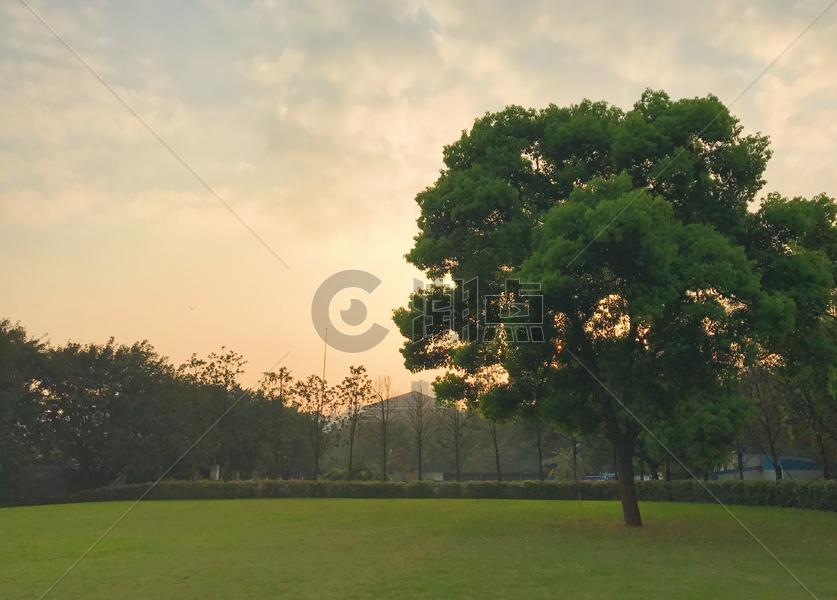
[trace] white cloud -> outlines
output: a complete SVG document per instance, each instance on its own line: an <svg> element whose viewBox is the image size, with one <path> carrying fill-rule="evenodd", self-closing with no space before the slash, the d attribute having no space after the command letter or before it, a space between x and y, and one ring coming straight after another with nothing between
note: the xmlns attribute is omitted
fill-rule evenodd
<svg viewBox="0 0 837 600"><path fill-rule="evenodd" d="M144 5L84 3L70 11L48 2L35 6L216 190L293 265L298 288L314 289L318 277L338 267L374 267L392 291L381 300L376 320L387 322L389 308L404 300L400 279L408 289L412 270L402 262L414 228L414 195L437 177L443 145L451 142L481 114L511 103L535 106L576 102L585 96L629 107L645 87L666 88L673 96L714 94L729 102L823 8L818 2L750 6L744 3L582 5L547 1L519 5L424 1L359 3L264 0L247 3L206 0L197 6L166 5L166 22L135 18L135 13L154 10ZM106 239L136 237L153 246L153 256L188 256L198 274L210 278L242 269L240 287L277 267L245 230L20 5L10 2L0 8L0 241L28 235L41 251L62 256L61 234L71 231L82 237L72 251L97 256L108 253L139 265L149 258ZM837 126L832 115L837 97L837 12L827 15L733 108L749 131L760 130L772 136L775 156L768 171L769 187L795 193L836 192L831 168L837 156ZM298 340L306 335L304 294L295 290L293 316L275 327ZM249 330L248 314L227 325L225 331ZM231 286L224 284L217 290L198 288L219 302ZM173 269L169 287L182 281L182 273ZM396 365L398 357L381 358L381 365ZM194 280L182 294L194 294Z"/></svg>

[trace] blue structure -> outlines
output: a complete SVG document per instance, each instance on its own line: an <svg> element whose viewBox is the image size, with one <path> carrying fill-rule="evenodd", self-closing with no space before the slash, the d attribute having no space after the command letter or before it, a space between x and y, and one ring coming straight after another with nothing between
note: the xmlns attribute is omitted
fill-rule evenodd
<svg viewBox="0 0 837 600"><path fill-rule="evenodd" d="M795 456L779 456L778 461L782 470L783 478L793 480L810 480L822 478L823 474L823 466L813 459ZM744 453L742 461L743 465L744 480L776 480L776 475L773 460L769 455ZM730 463L726 465L724 469L719 470L714 473L715 477L721 480L736 479L740 477L736 459L734 455Z"/></svg>

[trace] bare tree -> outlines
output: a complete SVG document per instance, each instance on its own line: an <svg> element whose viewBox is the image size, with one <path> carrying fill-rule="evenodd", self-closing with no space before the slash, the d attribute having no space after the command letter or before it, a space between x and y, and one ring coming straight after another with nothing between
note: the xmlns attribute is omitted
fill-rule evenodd
<svg viewBox="0 0 837 600"><path fill-rule="evenodd" d="M441 412L443 427L443 441L453 452L456 480L461 481L461 468L465 457L468 432L468 426L473 416L473 412L466 409L464 401L446 403Z"/></svg>
<svg viewBox="0 0 837 600"><path fill-rule="evenodd" d="M352 480L354 476L353 466L354 449L364 407L368 404L372 396L372 384L364 366L350 366L350 373L340 384L337 391L339 399L340 407L344 411L343 420L347 430L349 450L348 455L347 479Z"/></svg>
<svg viewBox="0 0 837 600"><path fill-rule="evenodd" d="M754 405L756 414L755 419L750 428L750 439L760 449L762 453L770 456L772 461L776 480L781 480L783 476L783 470L780 462L778 449L780 438L786 430L786 408L782 400L782 391L779 387L776 379L769 369L763 366L758 366L748 370L743 379L743 386L745 391L752 400Z"/></svg>
<svg viewBox="0 0 837 600"><path fill-rule="evenodd" d="M837 438L836 431L833 425L837 423L837 405L833 402L831 394L819 392L802 383L798 383L785 386L788 396L791 421L800 434L812 440L823 465L823 479L832 479L830 459L836 446Z"/></svg>
<svg viewBox="0 0 837 600"><path fill-rule="evenodd" d="M318 480L320 463L322 457L332 440L336 429L335 410L337 406L336 396L333 389L329 388L325 380L315 375L310 375L306 380L297 382L294 387L294 403L305 419L306 431L313 456L313 464L312 473L314 481Z"/></svg>
<svg viewBox="0 0 837 600"><path fill-rule="evenodd" d="M521 380L524 385L524 394L531 396L523 402L521 414L525 423L532 433L538 457L538 472L540 480L545 480L545 475L543 466L544 456L544 448L547 435L550 431L547 425L547 419L544 413L541 398L545 383L550 367L551 355L547 360L540 356L539 358Z"/></svg>
<svg viewBox="0 0 837 600"><path fill-rule="evenodd" d="M375 425L371 430L380 444L381 456L381 480L385 482L388 478L389 427L393 408L391 389L391 380L389 376L384 376L376 378L373 385L372 394L376 400L367 413Z"/></svg>
<svg viewBox="0 0 837 600"><path fill-rule="evenodd" d="M545 480L544 461L544 455L547 443L550 441L550 435L553 431L543 414L539 404L535 403L525 407L525 412L522 412L522 425L529 431L537 453L538 465L538 476L541 481Z"/></svg>
<svg viewBox="0 0 837 600"><path fill-rule="evenodd" d="M427 443L430 437L433 425L432 420L432 414L434 410L433 401L421 392L413 391L408 398L408 421L411 434L415 445L417 473L418 480L423 480L423 461Z"/></svg>

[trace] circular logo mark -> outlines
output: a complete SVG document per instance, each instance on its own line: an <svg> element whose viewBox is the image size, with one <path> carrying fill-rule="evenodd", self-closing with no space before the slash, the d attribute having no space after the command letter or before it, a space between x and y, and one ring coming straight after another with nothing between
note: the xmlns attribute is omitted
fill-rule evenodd
<svg viewBox="0 0 837 600"><path fill-rule="evenodd" d="M380 284L382 280L367 271L353 269L341 271L330 276L319 286L314 295L311 307L311 319L316 332L331 347L342 352L357 353L369 350L381 342L388 333L388 329L377 323L372 324L366 331L358 334L347 334L340 331L331 320L330 311L331 302L343 290L357 288L371 294ZM358 326L364 322L368 313L366 305L360 299L352 299L349 307L339 313L344 324L351 326Z"/></svg>

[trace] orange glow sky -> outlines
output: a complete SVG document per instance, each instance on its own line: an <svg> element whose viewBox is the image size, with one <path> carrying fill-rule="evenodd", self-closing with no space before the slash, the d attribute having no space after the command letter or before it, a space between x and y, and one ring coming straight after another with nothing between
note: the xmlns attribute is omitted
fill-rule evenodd
<svg viewBox="0 0 837 600"><path fill-rule="evenodd" d="M664 88L674 97L714 94L730 103L813 18L826 2L657 4L578 8L571 3L533 2L508 10L505 3L383 2L240 2L208 0L191 3L32 2L34 7L167 140L291 267L280 265L18 2L4 3L0 11L0 264L3 275L0 314L55 342L146 339L175 362L227 345L249 358L247 383L290 349L287 365L297 377L321 371L323 345L310 323L310 300L321 280L340 269L365 269L384 280L373 295L359 294L369 307L368 321L390 326L391 309L404 303L418 273L402 260L416 232L414 194L433 182L441 165L441 149L481 114L512 103L538 107L601 98L628 109L646 87ZM836 192L837 11L827 15L732 108L748 130L770 134L774 153L765 187L788 195ZM406 389L413 378L401 365L398 334L392 331L380 346L359 356L331 351L327 379L337 381L351 364L364 363L373 375L391 374L397 391ZM337 297L334 310L347 306L352 294Z"/></svg>

